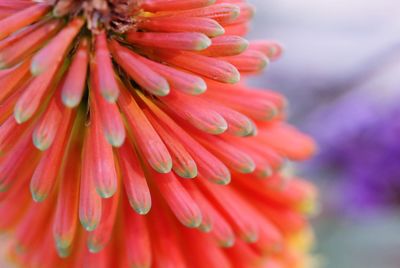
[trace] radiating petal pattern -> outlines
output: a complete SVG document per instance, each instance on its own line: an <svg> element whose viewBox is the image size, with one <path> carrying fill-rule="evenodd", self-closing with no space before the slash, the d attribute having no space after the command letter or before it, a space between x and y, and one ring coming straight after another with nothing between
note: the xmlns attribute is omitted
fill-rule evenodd
<svg viewBox="0 0 400 268"><path fill-rule="evenodd" d="M248 87L243 81L246 76L259 73L282 53L279 43L272 41L248 41L244 39L254 8L245 0L15 0L0 0L0 176L0 230L11 230L16 239L9 256L23 267L207 267L308 267L308 252L312 238L307 216L313 209L317 192L309 182L283 173L285 162L307 159L316 149L312 139L285 123L286 100L278 92Z"/></svg>

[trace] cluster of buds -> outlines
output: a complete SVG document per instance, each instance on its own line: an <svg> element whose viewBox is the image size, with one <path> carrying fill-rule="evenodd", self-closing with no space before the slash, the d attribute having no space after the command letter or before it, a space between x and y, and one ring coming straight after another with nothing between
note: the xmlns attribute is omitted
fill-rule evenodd
<svg viewBox="0 0 400 268"><path fill-rule="evenodd" d="M239 267L306 267L308 260L307 251L312 238L306 215L312 209L316 193L314 187L302 179L289 176L282 171L286 162L307 159L315 150L313 141L285 122L286 101L280 94L270 90L249 88L243 81L243 77L259 73L282 53L280 45L272 41L248 41L243 38L255 9L244 0L60 0L56 1L0 0L0 230L12 230L15 240L9 255L24 267L196 267Z"/></svg>

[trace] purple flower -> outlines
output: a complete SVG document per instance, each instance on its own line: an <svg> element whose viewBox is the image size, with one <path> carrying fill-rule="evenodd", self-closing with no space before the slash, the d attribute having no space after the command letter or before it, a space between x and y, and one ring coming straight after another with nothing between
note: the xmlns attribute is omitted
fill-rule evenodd
<svg viewBox="0 0 400 268"><path fill-rule="evenodd" d="M353 122L353 126L342 127L345 123L341 122L342 134L328 136L330 128L325 129L320 136L322 149L316 161L312 163L313 169L318 164L322 174L331 179L335 179L334 190L336 195L335 201L340 207L355 213L371 212L371 209L400 205L400 108L392 109L370 116L371 109L358 109L353 115L347 110L349 116L354 119L345 121ZM337 125L341 120L337 118Z"/></svg>

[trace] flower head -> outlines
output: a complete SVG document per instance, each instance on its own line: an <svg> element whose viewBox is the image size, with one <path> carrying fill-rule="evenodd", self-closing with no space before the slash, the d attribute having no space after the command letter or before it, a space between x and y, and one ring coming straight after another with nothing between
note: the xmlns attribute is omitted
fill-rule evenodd
<svg viewBox="0 0 400 268"><path fill-rule="evenodd" d="M14 230L16 241L11 253L24 267L240 267L300 267L306 260L304 251L300 249L310 238L306 214L316 194L311 185L298 178L287 179L280 171L286 160L303 160L315 150L312 140L285 123L285 98L273 91L252 89L239 81L241 76L258 73L281 52L280 45L271 41L248 42L243 38L254 9L245 0L87 0L83 1L65 0L36 2L25 0L12 1L2 0L0 17L0 77L2 88L0 92L0 228Z"/></svg>

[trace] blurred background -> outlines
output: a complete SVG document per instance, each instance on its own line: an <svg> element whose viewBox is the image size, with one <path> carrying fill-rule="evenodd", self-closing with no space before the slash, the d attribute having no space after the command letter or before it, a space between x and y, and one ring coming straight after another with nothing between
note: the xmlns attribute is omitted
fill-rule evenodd
<svg viewBox="0 0 400 268"><path fill-rule="evenodd" d="M399 0L250 0L258 8L249 39L277 39L285 46L285 53L279 61L273 62L265 74L252 80L253 85L273 88L285 94L290 102L290 121L304 131L314 136L319 145L319 152L313 160L299 166L299 172L317 183L321 190L322 212L314 221L318 239L316 254L321 256L323 267L340 268L400 268L400 31Z"/></svg>

